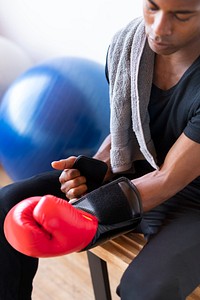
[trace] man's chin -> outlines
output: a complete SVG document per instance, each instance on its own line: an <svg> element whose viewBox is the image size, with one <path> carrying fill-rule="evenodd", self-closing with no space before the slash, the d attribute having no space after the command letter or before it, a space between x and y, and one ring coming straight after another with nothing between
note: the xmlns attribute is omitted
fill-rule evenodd
<svg viewBox="0 0 200 300"><path fill-rule="evenodd" d="M152 51L159 55L170 55L174 53L175 51L176 53L176 51L172 45L168 43L156 42L156 41L149 38L148 39L149 46L152 50Z"/></svg>

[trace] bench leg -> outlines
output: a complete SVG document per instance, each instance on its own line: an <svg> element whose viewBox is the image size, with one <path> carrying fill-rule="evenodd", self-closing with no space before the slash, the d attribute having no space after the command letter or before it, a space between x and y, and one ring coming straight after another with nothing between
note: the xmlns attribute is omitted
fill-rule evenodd
<svg viewBox="0 0 200 300"><path fill-rule="evenodd" d="M111 295L109 281L108 275L107 266L106 262L94 254L89 251L87 251L88 260L93 287L95 298L95 300L111 300Z"/></svg>

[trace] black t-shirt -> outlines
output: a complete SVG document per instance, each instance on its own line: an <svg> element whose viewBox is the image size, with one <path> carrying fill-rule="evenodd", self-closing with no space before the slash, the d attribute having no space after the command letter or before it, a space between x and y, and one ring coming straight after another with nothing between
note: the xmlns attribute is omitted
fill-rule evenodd
<svg viewBox="0 0 200 300"><path fill-rule="evenodd" d="M189 68L175 86L165 92L154 85L152 87L150 102L149 104L150 124L151 134L154 142L157 154L158 164L162 164L167 153L171 147L182 133L183 131L186 136L196 142L200 143L200 56Z"/></svg>
<svg viewBox="0 0 200 300"><path fill-rule="evenodd" d="M162 165L167 153L180 135L184 132L187 137L200 144L200 56L189 68L184 74L178 83L170 89L166 91L160 89L153 84L152 87L149 105L150 125L151 134L157 153L157 161L158 165ZM186 191L188 187L190 191L190 196L186 196L191 199L196 199L198 203L200 200L200 177L198 177L183 190ZM143 175L154 170L147 161L135 161L136 177ZM108 74L108 69L106 63L106 76L109 83Z"/></svg>

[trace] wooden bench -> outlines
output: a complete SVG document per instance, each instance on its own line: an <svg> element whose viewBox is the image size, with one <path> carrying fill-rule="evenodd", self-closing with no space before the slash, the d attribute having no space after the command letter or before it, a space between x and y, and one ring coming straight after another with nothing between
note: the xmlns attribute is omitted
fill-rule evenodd
<svg viewBox="0 0 200 300"><path fill-rule="evenodd" d="M145 244L145 241L142 235L131 232L130 233L123 235L112 240L100 246L95 247L87 252L89 265L95 297L95 300L112 300L110 288L109 277L111 278L112 274L108 274L107 263L112 264L121 270L121 275L127 267L130 262L134 259ZM187 299L188 300L200 300L200 287L199 285Z"/></svg>

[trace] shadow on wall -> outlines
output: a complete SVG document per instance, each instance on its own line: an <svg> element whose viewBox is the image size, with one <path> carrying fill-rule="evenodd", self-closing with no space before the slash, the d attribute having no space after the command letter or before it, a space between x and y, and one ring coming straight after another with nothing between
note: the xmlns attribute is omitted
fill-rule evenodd
<svg viewBox="0 0 200 300"><path fill-rule="evenodd" d="M33 63L25 51L23 50L17 45L4 37L0 37L0 99L1 99L6 90L9 86L16 78L33 65Z"/></svg>

